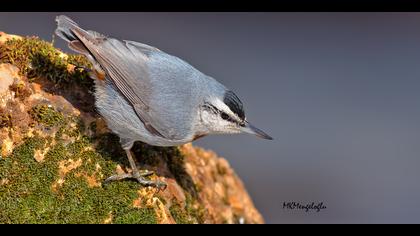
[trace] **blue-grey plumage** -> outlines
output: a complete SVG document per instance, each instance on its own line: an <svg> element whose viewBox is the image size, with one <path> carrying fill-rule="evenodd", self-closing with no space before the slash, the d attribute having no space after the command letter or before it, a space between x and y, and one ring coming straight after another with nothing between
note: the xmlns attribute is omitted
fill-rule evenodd
<svg viewBox="0 0 420 236"><path fill-rule="evenodd" d="M129 151L135 141L140 141L157 146L175 146L190 142L197 138L210 134L225 133L251 133L267 139L272 139L268 135L249 124L245 117L242 103L236 95L214 79L202 73L186 62L179 58L168 54L154 47L136 42L108 37L96 32L83 30L73 21L65 16L58 16L56 34L68 42L71 49L86 56L94 64L95 91L97 109L106 121L110 129L120 137L122 146L126 149L131 163L131 155Z"/></svg>

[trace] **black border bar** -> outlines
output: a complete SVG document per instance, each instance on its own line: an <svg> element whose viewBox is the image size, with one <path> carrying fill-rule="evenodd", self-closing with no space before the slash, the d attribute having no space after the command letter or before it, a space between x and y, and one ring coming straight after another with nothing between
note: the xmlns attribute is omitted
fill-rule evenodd
<svg viewBox="0 0 420 236"><path fill-rule="evenodd" d="M420 11L420 1L418 0L352 0L251 0L154 0L21 0L19 1L11 0L1 2L1 11L80 11L84 12L111 11L211 11L220 11L224 12L237 11L258 11L271 12L275 11L290 12L304 12L319 11L323 12L334 11L334 12L355 11Z"/></svg>

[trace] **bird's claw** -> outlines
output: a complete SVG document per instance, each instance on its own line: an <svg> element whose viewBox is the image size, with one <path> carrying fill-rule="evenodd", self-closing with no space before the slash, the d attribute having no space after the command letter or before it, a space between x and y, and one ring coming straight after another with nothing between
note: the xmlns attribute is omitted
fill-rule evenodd
<svg viewBox="0 0 420 236"><path fill-rule="evenodd" d="M157 192L163 191L167 188L167 184L166 183L159 180L155 181L144 179L146 178L143 178L148 176L153 175L154 171L139 171L139 172L132 174L134 173L127 173L116 175L111 176L104 181L105 184L109 183L109 182L127 179L133 179L135 180L142 185L146 187L153 187L157 189Z"/></svg>
<svg viewBox="0 0 420 236"><path fill-rule="evenodd" d="M156 187L157 191L158 194L160 191L165 191L167 187L167 184L165 182L157 180L155 183L155 185L154 187Z"/></svg>
<svg viewBox="0 0 420 236"><path fill-rule="evenodd" d="M154 181L150 180L147 180L142 177L144 176L137 176L139 177L134 177L140 184L146 187L152 187L157 189L157 192L164 191L166 189L167 185L166 183L159 180Z"/></svg>
<svg viewBox="0 0 420 236"><path fill-rule="evenodd" d="M91 72L92 70L86 67L80 66L75 66L74 69L76 70L80 70L88 72Z"/></svg>

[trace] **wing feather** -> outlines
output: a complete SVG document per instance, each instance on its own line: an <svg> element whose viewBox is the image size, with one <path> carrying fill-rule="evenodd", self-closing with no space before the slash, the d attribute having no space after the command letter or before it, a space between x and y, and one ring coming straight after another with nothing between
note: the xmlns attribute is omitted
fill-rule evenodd
<svg viewBox="0 0 420 236"><path fill-rule="evenodd" d="M146 63L148 59L146 52L158 49L142 44L135 44L131 41L121 41L112 38L100 37L93 37L87 32L78 28L72 30L77 37L89 51L97 62L100 64L116 87L119 91L133 107L133 109L148 131L158 136L165 138L173 137L176 135L168 133L170 129L157 119L153 119L150 115L150 109L148 100L150 97L150 91L151 87L149 79L149 75L146 67ZM136 47L131 47L126 44L131 44Z"/></svg>

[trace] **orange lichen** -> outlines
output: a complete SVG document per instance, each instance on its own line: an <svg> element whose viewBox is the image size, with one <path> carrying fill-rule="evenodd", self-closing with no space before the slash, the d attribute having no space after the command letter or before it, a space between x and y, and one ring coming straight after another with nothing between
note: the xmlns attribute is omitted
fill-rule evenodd
<svg viewBox="0 0 420 236"><path fill-rule="evenodd" d="M53 183L52 188L55 193L58 189L60 187L64 184L66 175L70 172L76 169L82 165L82 161L83 160L79 159L76 161L75 161L71 159L67 160L61 161L59 163L59 173L58 171L59 178Z"/></svg>
<svg viewBox="0 0 420 236"><path fill-rule="evenodd" d="M138 191L139 197L139 198L133 201L133 206L136 208L141 208L145 207L154 209L156 215L157 221L160 224L172 224L176 223L168 209L159 198L155 196L156 192L156 190L150 187L146 188L143 188Z"/></svg>

